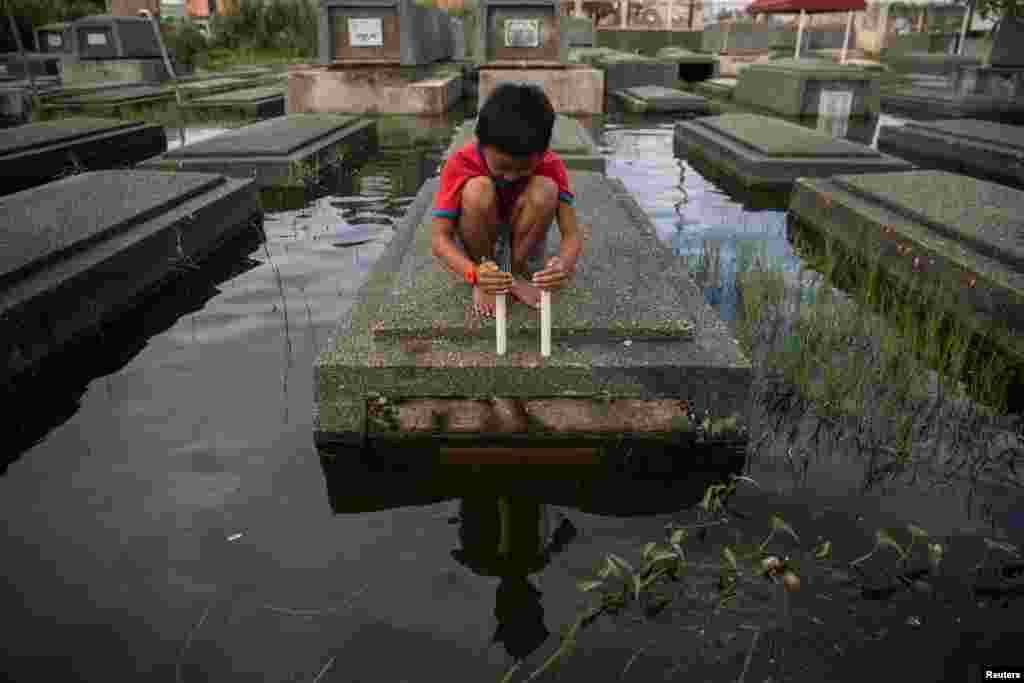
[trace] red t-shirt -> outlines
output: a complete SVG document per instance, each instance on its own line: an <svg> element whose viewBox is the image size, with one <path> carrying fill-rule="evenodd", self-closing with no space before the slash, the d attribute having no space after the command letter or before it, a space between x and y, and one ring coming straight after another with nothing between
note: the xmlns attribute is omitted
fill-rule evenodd
<svg viewBox="0 0 1024 683"><path fill-rule="evenodd" d="M434 200L433 215L457 220L461 212L461 192L466 181L474 177L491 175L476 139L471 139L460 149L449 157L441 171L439 187ZM559 199L570 206L574 205L574 195L569 186L567 170L564 163L556 153L547 149L532 174L553 178L559 188ZM519 195L524 190L529 176L515 183L496 183L499 201L499 215L502 220L509 220L511 208Z"/></svg>

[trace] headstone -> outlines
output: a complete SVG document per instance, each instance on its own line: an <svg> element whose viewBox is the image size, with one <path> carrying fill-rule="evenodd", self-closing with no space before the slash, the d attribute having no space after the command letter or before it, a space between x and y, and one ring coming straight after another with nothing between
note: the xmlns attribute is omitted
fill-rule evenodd
<svg viewBox="0 0 1024 683"><path fill-rule="evenodd" d="M819 102L817 129L838 138L843 138L847 134L854 94L850 91L822 91Z"/></svg>
<svg viewBox="0 0 1024 683"><path fill-rule="evenodd" d="M561 62L567 58L567 43L561 32L559 4L554 0L480 0L478 45L475 53L482 62L532 61Z"/></svg>
<svg viewBox="0 0 1024 683"><path fill-rule="evenodd" d="M72 27L78 58L85 60L148 58L162 58L159 42L151 20L146 18L103 15L84 17L72 23Z"/></svg>
<svg viewBox="0 0 1024 683"><path fill-rule="evenodd" d="M46 356L82 334L93 332L129 307L138 304L160 284L183 273L228 238L260 223L263 214L252 180L237 180L209 174L174 174L117 170L87 172L0 198L0 336L0 382L37 366Z"/></svg>
<svg viewBox="0 0 1024 683"><path fill-rule="evenodd" d="M69 55L74 53L73 33L71 23L57 23L42 26L36 29L39 51L44 53Z"/></svg>
<svg viewBox="0 0 1024 683"><path fill-rule="evenodd" d="M796 178L834 175L841 173L862 173L907 170L913 167L909 162L882 154L865 145L832 137L780 119L752 114L727 114L676 123L674 141L677 155L684 157L694 153L750 186L789 187Z"/></svg>
<svg viewBox="0 0 1024 683"><path fill-rule="evenodd" d="M1024 67L1024 21L1017 19L1005 19L1000 22L995 35L989 61L992 67L1007 67L1011 68Z"/></svg>
<svg viewBox="0 0 1024 683"><path fill-rule="evenodd" d="M372 63L411 66L429 65L452 57L454 50L451 19L447 12L437 8L421 6L412 0L323 0L320 7L319 26L320 60L322 64L361 64Z"/></svg>

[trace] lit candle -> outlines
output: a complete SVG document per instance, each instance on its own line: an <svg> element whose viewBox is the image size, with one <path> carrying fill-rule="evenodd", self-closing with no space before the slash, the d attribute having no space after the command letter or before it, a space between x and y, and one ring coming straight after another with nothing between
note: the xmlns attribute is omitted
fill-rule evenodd
<svg viewBox="0 0 1024 683"><path fill-rule="evenodd" d="M505 355L507 346L506 294L497 294L495 300L496 326L496 351L498 355Z"/></svg>
<svg viewBox="0 0 1024 683"><path fill-rule="evenodd" d="M551 334L552 328L551 305L551 293L547 290L541 290L541 352L542 356L546 357L551 355Z"/></svg>

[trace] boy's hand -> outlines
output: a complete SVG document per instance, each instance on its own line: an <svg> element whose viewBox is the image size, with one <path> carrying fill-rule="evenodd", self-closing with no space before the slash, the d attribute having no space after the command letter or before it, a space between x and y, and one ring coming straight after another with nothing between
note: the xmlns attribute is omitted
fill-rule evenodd
<svg viewBox="0 0 1024 683"><path fill-rule="evenodd" d="M500 271L493 262L486 262L477 268L477 282L481 289L488 295L506 294L509 292L513 282L513 277L511 273Z"/></svg>
<svg viewBox="0 0 1024 683"><path fill-rule="evenodd" d="M533 275L532 281L535 286L543 290L553 290L561 288L570 276L564 268L561 258L557 256L553 256L547 262L545 269L539 271Z"/></svg>

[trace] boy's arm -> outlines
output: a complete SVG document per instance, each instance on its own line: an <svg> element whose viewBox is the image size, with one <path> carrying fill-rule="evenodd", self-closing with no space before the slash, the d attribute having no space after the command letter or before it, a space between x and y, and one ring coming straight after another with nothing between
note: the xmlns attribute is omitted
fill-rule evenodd
<svg viewBox="0 0 1024 683"><path fill-rule="evenodd" d="M580 239L575 207L560 200L557 211L557 220L560 232L560 244L559 253L563 269L569 275L574 273L576 265L582 246Z"/></svg>
<svg viewBox="0 0 1024 683"><path fill-rule="evenodd" d="M449 218L435 215L432 220L432 251L434 256L439 259L453 272L461 276L468 270L475 267L473 261L460 249L456 245L451 236L454 229L454 221Z"/></svg>

